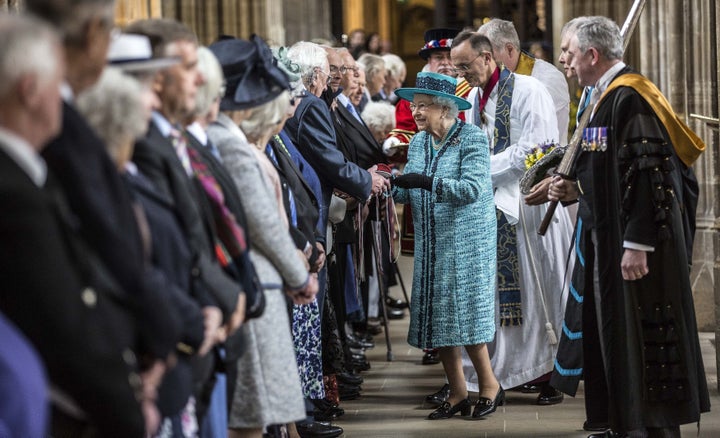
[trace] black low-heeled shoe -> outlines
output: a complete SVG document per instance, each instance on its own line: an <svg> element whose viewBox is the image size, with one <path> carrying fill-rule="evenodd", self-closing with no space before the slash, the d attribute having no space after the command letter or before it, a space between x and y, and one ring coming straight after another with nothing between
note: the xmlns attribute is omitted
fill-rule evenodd
<svg viewBox="0 0 720 438"><path fill-rule="evenodd" d="M450 392L450 388L449 384L445 384L440 390L436 392L425 397L425 402L430 405L434 407L438 407L442 405L446 401L449 396Z"/></svg>
<svg viewBox="0 0 720 438"><path fill-rule="evenodd" d="M479 419L484 417L496 411L497 407L504 405L505 399L505 393L501 386L494 400L484 397L480 397L474 408L472 415L472 419Z"/></svg>
<svg viewBox="0 0 720 438"><path fill-rule="evenodd" d="M450 403L446 401L438 408L434 411L428 415L428 419L433 420L450 418L459 412L463 416L470 415L472 405L469 398L466 398L454 405L450 405Z"/></svg>

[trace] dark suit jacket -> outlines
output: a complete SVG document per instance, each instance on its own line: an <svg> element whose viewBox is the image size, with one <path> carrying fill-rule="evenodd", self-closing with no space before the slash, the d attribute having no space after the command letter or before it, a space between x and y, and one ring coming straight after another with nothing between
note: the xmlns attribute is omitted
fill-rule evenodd
<svg viewBox="0 0 720 438"><path fill-rule="evenodd" d="M204 339L204 319L199 303L191 297L190 282L193 263L192 254L183 234L173 208L172 201L158 192L149 180L140 174L134 175L126 173L122 176L129 186L136 201L142 206L150 231L152 246L152 264L164 274L164 285L163 290L170 298L182 320L181 342L196 351ZM163 416L170 416L178 413L186 405L193 388L193 374L187 351L179 351L177 364L167 371L158 392L158 407Z"/></svg>
<svg viewBox="0 0 720 438"><path fill-rule="evenodd" d="M323 234L317 227L319 215L319 207L317 199L290 155L288 150L276 139L272 139L270 143L277 161L270 160L274 163L281 181L286 212L290 215L289 191L291 191L294 198L294 203L296 208L297 224L291 227L291 234L299 249L304 249L303 243L308 241L313 247L313 259L317 256L315 245L318 236Z"/></svg>
<svg viewBox="0 0 720 438"><path fill-rule="evenodd" d="M299 103L294 116L286 122L285 129L292 141L303 156L319 175L322 184L324 209L330 205L331 192L336 188L364 202L370 197L372 186L372 179L369 173L346 159L338 148L330 110L323 100L313 95L307 94ZM327 215L325 211L323 227L327 222Z"/></svg>
<svg viewBox="0 0 720 438"><path fill-rule="evenodd" d="M94 270L101 267L97 258L91 259L92 253L78 233L78 222L70 213L63 199L50 190L38 188L13 160L0 151L0 237L0 309L28 337L42 357L52 383L75 401L98 431L99 436L144 437L144 421L132 385L136 365L131 349L136 334L130 314L123 305L125 296L109 278L107 284L97 279L107 274Z"/></svg>
<svg viewBox="0 0 720 438"><path fill-rule="evenodd" d="M149 178L162 194L172 200L183 230L194 256L195 264L192 271L193 279L193 293L203 305L219 306L226 318L235 310L240 287L218 264L214 255L213 238L213 225L206 199L202 193L196 179L188 176L179 159L170 140L164 137L152 122L145 138L139 140L135 146L133 160L145 176Z"/></svg>
<svg viewBox="0 0 720 438"><path fill-rule="evenodd" d="M103 141L99 139L75 108L65 102L63 109L63 120L62 133L45 148L43 156L62 187L74 215L79 219L81 235L100 257L124 292L128 307L133 309L141 336L142 350L156 357L164 357L174 348L180 328L179 317L173 312L156 312L168 306L152 276L148 275L149 265L144 254L142 242L128 192L105 148Z"/></svg>
<svg viewBox="0 0 720 438"><path fill-rule="evenodd" d="M361 167L365 169L369 168L378 163L387 163L388 161L380 146L366 125L358 120L343 106L339 104L333 112L333 122L335 127L338 140L338 146L349 154L346 157Z"/></svg>

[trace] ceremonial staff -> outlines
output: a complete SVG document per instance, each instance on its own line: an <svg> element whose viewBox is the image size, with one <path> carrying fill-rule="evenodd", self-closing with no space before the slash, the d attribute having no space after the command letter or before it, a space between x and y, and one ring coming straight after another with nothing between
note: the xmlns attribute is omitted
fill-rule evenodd
<svg viewBox="0 0 720 438"><path fill-rule="evenodd" d="M591 105L584 112L567 147L562 159L556 171L557 174L565 178L569 178L572 172L573 165L578 153L583 131L588 124L594 109L594 104ZM647 0L635 0L621 29L621 35L623 38L623 48L626 49L629 43L632 34L639 20L641 14ZM544 235L551 221L558 203L558 201L551 201L542 222L537 231L539 235Z"/></svg>

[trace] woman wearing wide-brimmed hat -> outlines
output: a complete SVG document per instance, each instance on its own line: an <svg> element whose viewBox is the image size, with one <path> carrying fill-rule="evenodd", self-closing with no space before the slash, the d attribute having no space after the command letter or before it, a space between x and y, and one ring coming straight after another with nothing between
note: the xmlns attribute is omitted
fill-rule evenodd
<svg viewBox="0 0 720 438"><path fill-rule="evenodd" d="M209 47L221 64L226 80L226 92L220 107L224 113L208 128L208 135L217 146L225 166L235 182L244 207L251 244L251 257L265 291L266 307L262 316L247 323L241 329L243 345L247 349L237 362L237 383L229 391L232 397L228 414L229 437L261 437L263 427L276 424L284 424L305 419L305 411L302 393L283 290L298 304L306 304L312 301L317 291L317 277L308 273L307 259L296 248L290 236L279 177L265 150L269 140L284 119L290 100L288 77L276 65L270 50L259 37L253 36L250 40L230 39L217 42Z"/></svg>
<svg viewBox="0 0 720 438"><path fill-rule="evenodd" d="M411 203L415 230L415 258L408 343L419 348L440 348L440 357L451 389L447 401L429 415L429 419L451 418L457 412L469 416L472 405L468 397L462 367L460 347L464 347L472 359L478 374L493 392L491 398L482 393L473 413L475 419L494 411L504 397L491 368L486 343L493 340L495 328L496 221L489 169L490 163L488 139L482 130L457 118L458 111L470 108L470 102L455 95L456 78L432 72L420 72L415 88L402 88L394 91L400 98L410 101L410 107L419 131L410 142L405 173L393 180L393 192L396 202Z"/></svg>

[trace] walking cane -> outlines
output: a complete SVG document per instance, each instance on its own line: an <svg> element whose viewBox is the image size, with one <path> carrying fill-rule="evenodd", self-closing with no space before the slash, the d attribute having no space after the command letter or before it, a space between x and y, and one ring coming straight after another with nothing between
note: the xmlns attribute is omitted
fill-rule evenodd
<svg viewBox="0 0 720 438"><path fill-rule="evenodd" d="M379 211L379 206L380 202L377 196L374 200L375 208L375 221L371 221L371 227L373 243L372 244L378 283L383 314L385 337L387 352L387 361L390 362L394 359L389 333L389 321L387 311L387 292L385 288L384 273L382 266L382 245L381 241L382 233Z"/></svg>

